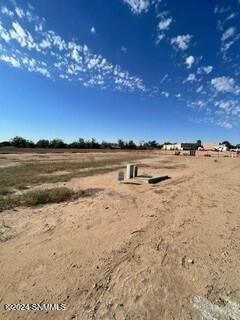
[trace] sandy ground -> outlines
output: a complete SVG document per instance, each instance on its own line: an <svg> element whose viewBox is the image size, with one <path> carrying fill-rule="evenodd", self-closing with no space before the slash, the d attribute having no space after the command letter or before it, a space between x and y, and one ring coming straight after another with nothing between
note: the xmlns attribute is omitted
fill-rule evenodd
<svg viewBox="0 0 240 320"><path fill-rule="evenodd" d="M147 152L131 152L119 151L99 152L101 151L95 152L82 152L76 153L63 152L61 153L47 153L43 154L28 152L30 153L14 154L0 154L0 168L18 165L27 163L32 162L44 163L53 161L56 162L62 162L66 161L71 162L77 162L81 161L81 162L101 160L112 159L118 159L121 157L127 156L131 154L135 155L140 154L147 154Z"/></svg>
<svg viewBox="0 0 240 320"><path fill-rule="evenodd" d="M213 320L217 319L234 320L240 319L240 159L223 158L219 159L186 157L161 157L156 155L154 159L144 160L146 167L141 168L140 174L169 175L170 179L154 185L150 185L137 181L133 184L124 184L117 182L117 171L103 175L74 179L64 185L73 188L98 188L99 192L90 198L79 199L75 202L49 205L33 209L19 208L0 213L0 319L75 319L79 320L100 319L119 320L200 319ZM4 311L3 305L7 303L65 303L66 311Z"/></svg>

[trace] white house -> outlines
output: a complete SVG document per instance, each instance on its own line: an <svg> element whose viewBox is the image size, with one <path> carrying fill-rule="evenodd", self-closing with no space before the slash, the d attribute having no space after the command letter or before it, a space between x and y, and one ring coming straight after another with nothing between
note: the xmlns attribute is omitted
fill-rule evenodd
<svg viewBox="0 0 240 320"><path fill-rule="evenodd" d="M179 143L175 143L173 144L164 144L162 148L164 150L181 150L181 144Z"/></svg>
<svg viewBox="0 0 240 320"><path fill-rule="evenodd" d="M222 152L227 151L229 151L229 147L227 145L223 144L219 144L219 145L215 147L215 150Z"/></svg>

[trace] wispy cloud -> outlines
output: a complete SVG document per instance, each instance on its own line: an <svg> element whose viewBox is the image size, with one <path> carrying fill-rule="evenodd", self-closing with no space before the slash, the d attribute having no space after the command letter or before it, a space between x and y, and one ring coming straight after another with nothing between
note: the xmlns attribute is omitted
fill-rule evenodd
<svg viewBox="0 0 240 320"><path fill-rule="evenodd" d="M170 75L166 74L161 78L160 83L160 84L164 83L169 77L169 76Z"/></svg>
<svg viewBox="0 0 240 320"><path fill-rule="evenodd" d="M230 6L226 7L218 7L215 9L215 13L219 15L219 18L217 24L217 28L221 33L221 47L220 49L222 56L224 62L229 62L233 60L233 57L230 57L230 53L228 52L233 45L235 45L240 38L240 34L237 29L236 26L238 25L237 23L234 27L234 22L236 22L236 18L238 17L238 13L236 12L232 12L233 9ZM231 23L231 26L228 25Z"/></svg>
<svg viewBox="0 0 240 320"><path fill-rule="evenodd" d="M150 4L150 0L123 0L130 8L133 13L138 15L142 13L143 12L147 12L149 9L151 2Z"/></svg>
<svg viewBox="0 0 240 320"><path fill-rule="evenodd" d="M163 96L166 98L168 98L170 96L169 92L165 91L162 91L161 94Z"/></svg>
<svg viewBox="0 0 240 320"><path fill-rule="evenodd" d="M166 33L170 28L171 25L173 21L173 19L170 15L168 11L164 11L158 14L157 13L157 18L161 20L158 22L157 31L157 35L156 44L159 44L160 41L165 38L166 34Z"/></svg>
<svg viewBox="0 0 240 320"><path fill-rule="evenodd" d="M14 13L6 7L4 6L2 7L1 8L1 13L4 15L8 15L6 16L13 17L14 15Z"/></svg>
<svg viewBox="0 0 240 320"><path fill-rule="evenodd" d="M167 30L169 29L173 19L170 17L163 17L160 21L158 25L158 27L160 31Z"/></svg>
<svg viewBox="0 0 240 320"><path fill-rule="evenodd" d="M222 35L221 39L222 43L221 51L223 52L224 56L225 59L226 57L226 51L240 39L240 34L236 34L236 28L234 27L229 27Z"/></svg>
<svg viewBox="0 0 240 320"><path fill-rule="evenodd" d="M130 74L130 72L122 69L119 65L115 65L110 62L100 54L97 54L91 51L86 44L81 44L74 41L67 41L53 31L46 29L44 19L41 19L35 15L33 9L24 10L17 7L14 14L9 14L10 10L4 7L1 11L9 20L6 24L11 25L10 29L0 22L0 43L2 47L1 61L7 63L13 67L25 69L31 72L36 72L48 78L58 78L70 81L78 82L86 87L98 87L103 89L110 88L114 90L121 90L144 92L149 91L141 78ZM95 33L94 26L90 32Z"/></svg>
<svg viewBox="0 0 240 320"><path fill-rule="evenodd" d="M218 124L217 125L226 129L232 129L233 127L234 126L230 123L226 121L221 121L223 122L220 121L216 123Z"/></svg>
<svg viewBox="0 0 240 320"><path fill-rule="evenodd" d="M176 50L187 50L190 44L191 38L192 40L192 35L188 34L184 35L179 35L171 39L171 43Z"/></svg>
<svg viewBox="0 0 240 320"><path fill-rule="evenodd" d="M198 81L197 80L196 75L194 73L190 73L192 74L189 74L187 78L183 81L183 83L190 82Z"/></svg>
<svg viewBox="0 0 240 320"><path fill-rule="evenodd" d="M236 31L237 30L233 27L231 27L227 29L223 34L221 39L223 42L232 37L233 37Z"/></svg>
<svg viewBox="0 0 240 320"><path fill-rule="evenodd" d="M235 80L234 79L230 77L223 76L221 77L213 78L211 81L212 86L214 87L217 92L228 93L233 93L233 92L237 93L236 89L237 89L235 84Z"/></svg>
<svg viewBox="0 0 240 320"><path fill-rule="evenodd" d="M3 54L4 55L0 55L0 60L8 63L11 65L16 68L20 68L21 66L20 62L19 61L19 60L12 56L8 56Z"/></svg>
<svg viewBox="0 0 240 320"><path fill-rule="evenodd" d="M207 66L204 67L204 66L198 68L197 72L198 74L202 74L204 73L208 75L209 74L213 71L213 66L209 66L211 65Z"/></svg>

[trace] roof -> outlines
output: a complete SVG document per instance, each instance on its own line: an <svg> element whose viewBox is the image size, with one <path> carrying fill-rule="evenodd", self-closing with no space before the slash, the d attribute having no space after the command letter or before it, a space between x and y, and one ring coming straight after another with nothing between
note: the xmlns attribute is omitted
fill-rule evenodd
<svg viewBox="0 0 240 320"><path fill-rule="evenodd" d="M185 150L196 150L198 146L196 143L181 143L181 148L183 148Z"/></svg>

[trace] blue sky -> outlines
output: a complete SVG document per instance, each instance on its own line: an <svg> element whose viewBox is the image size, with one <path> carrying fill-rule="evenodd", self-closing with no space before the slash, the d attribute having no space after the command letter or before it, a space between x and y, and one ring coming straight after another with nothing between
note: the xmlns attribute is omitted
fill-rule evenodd
<svg viewBox="0 0 240 320"><path fill-rule="evenodd" d="M0 8L0 140L10 139L17 134L36 141L41 138L62 138L67 142L81 137L102 139L115 141L119 138L130 139L137 141L155 139L159 141L194 141L198 139L205 141L219 141L227 139L235 143L240 143L240 22L240 1L200 0L171 1L167 0L50 0L1 0Z"/></svg>

